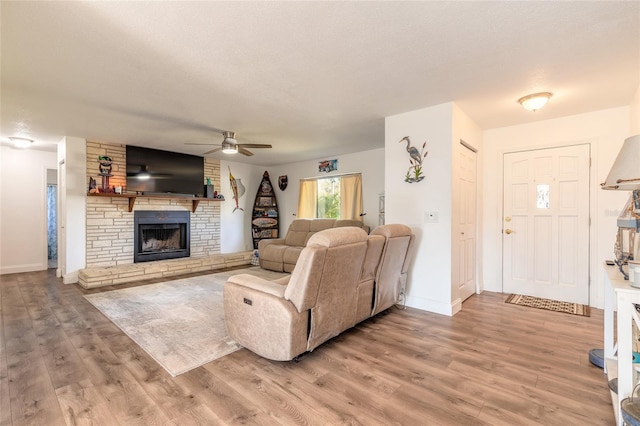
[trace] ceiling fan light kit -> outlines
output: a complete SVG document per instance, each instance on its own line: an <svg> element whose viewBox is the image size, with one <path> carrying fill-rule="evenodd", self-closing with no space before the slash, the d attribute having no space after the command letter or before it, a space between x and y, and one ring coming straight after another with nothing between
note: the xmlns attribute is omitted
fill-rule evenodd
<svg viewBox="0 0 640 426"><path fill-rule="evenodd" d="M222 134L224 138L224 141L227 142L234 144L238 143L237 142L235 138L235 132L229 131L223 131Z"/></svg>
<svg viewBox="0 0 640 426"><path fill-rule="evenodd" d="M226 154L236 154L238 151L238 147L236 144L232 143L225 139L221 144L222 148L222 152Z"/></svg>

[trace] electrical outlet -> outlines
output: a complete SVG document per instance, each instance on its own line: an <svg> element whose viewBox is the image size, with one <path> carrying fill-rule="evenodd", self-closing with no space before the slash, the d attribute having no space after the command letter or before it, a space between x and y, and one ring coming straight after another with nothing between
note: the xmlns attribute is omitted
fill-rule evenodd
<svg viewBox="0 0 640 426"><path fill-rule="evenodd" d="M432 211L425 211L424 214L424 223L436 223L439 221L438 218L438 212Z"/></svg>

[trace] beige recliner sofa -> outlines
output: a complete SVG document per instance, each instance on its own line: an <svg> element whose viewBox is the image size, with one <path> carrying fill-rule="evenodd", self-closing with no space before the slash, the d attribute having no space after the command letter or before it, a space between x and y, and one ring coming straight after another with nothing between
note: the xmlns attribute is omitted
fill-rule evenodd
<svg viewBox="0 0 640 426"><path fill-rule="evenodd" d="M246 274L231 276L224 286L224 305L226 326L230 337L244 347L268 359L284 361L316 348L321 344L363 320L393 305L396 301L406 277L407 259L413 239L410 228L403 225L387 225L377 228L369 236L364 230L354 227L334 228L315 233L307 242L291 275L276 281L270 281Z"/></svg>
<svg viewBox="0 0 640 426"><path fill-rule="evenodd" d="M315 233L326 229L350 226L355 227L361 227L368 233L369 227L364 225L362 221L358 220L340 219L295 219L288 228L285 238L260 240L258 245L259 259L259 263L262 268L280 272L291 272L296 264L302 250L306 245L309 240Z"/></svg>

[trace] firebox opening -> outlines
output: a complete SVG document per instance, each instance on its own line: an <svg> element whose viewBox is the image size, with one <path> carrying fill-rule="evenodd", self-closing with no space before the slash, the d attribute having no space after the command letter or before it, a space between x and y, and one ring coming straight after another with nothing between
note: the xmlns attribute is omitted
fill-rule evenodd
<svg viewBox="0 0 640 426"><path fill-rule="evenodd" d="M190 212L170 211L134 211L134 262L139 262L186 257L190 256L189 230L190 226Z"/></svg>

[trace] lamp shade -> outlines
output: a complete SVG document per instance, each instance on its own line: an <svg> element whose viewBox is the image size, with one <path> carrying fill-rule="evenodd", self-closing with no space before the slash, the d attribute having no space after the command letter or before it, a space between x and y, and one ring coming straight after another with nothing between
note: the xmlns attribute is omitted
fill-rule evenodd
<svg viewBox="0 0 640 426"><path fill-rule="evenodd" d="M602 185L602 189L617 190L621 190L630 191L640 189L640 135L636 135L626 139L608 175L606 180Z"/></svg>

